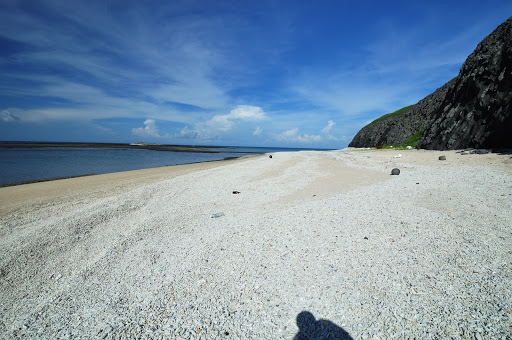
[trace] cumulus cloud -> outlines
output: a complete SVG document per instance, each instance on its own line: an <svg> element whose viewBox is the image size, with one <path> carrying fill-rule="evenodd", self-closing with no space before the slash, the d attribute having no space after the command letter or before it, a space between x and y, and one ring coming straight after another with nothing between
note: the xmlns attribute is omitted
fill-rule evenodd
<svg viewBox="0 0 512 340"><path fill-rule="evenodd" d="M220 130L225 132L231 130L235 124L236 121L259 121L267 119L268 117L261 107L245 105L238 105L235 109L231 110L229 114L221 115L216 115L206 123L207 127L210 129Z"/></svg>
<svg viewBox="0 0 512 340"><path fill-rule="evenodd" d="M329 133L332 128L336 123L334 121L330 120L329 119L327 126L326 126L322 129L322 133L326 134L330 134Z"/></svg>
<svg viewBox="0 0 512 340"><path fill-rule="evenodd" d="M196 130L191 129L187 126L185 126L179 133L175 134L176 139L177 138L190 139L196 139L200 137L200 133Z"/></svg>
<svg viewBox="0 0 512 340"><path fill-rule="evenodd" d="M306 134L300 135L299 133L299 129L297 128L292 128L294 129L287 130L283 132L277 136L277 139L282 141L293 142L307 143L316 142L320 141L323 138L319 135L312 135Z"/></svg>
<svg viewBox="0 0 512 340"><path fill-rule="evenodd" d="M267 117L265 113L261 107L245 105L240 105L236 107L238 108L233 109L228 116L233 119L238 119L252 121L257 121L266 119Z"/></svg>
<svg viewBox="0 0 512 340"><path fill-rule="evenodd" d="M253 132L254 137L255 136L257 136L261 135L261 134L263 130L260 126L257 126Z"/></svg>
<svg viewBox="0 0 512 340"><path fill-rule="evenodd" d="M4 110L0 112L0 119L1 121L9 123L10 122L14 122L19 121L19 117L18 117L8 110Z"/></svg>
<svg viewBox="0 0 512 340"><path fill-rule="evenodd" d="M145 127L141 127L135 128L132 129L132 133L134 136L156 138L168 137L168 134L164 135L160 135L158 128L156 125L155 120L151 119L147 119L144 123Z"/></svg>
<svg viewBox="0 0 512 340"><path fill-rule="evenodd" d="M336 124L334 121L330 120L329 120L327 125L321 130L321 132L328 140L333 141L339 141L343 139L341 138L336 137L332 135L331 134L331 130Z"/></svg>

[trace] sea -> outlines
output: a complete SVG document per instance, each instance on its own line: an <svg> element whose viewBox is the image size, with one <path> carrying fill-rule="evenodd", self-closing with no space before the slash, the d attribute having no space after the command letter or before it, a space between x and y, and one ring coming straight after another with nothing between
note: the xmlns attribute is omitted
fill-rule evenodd
<svg viewBox="0 0 512 340"><path fill-rule="evenodd" d="M0 186L6 186L30 182L97 174L102 174L166 166L220 160L233 157L239 157L253 154L270 153L285 151L318 150L314 149L279 148L265 147L242 147L233 146L229 147L211 147L207 149L218 153L158 151L154 150L124 148L64 147L22 148L0 148Z"/></svg>

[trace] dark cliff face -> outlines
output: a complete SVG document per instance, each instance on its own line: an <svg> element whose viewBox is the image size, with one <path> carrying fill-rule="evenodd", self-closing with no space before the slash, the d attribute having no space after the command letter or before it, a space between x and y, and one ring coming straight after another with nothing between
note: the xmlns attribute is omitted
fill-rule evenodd
<svg viewBox="0 0 512 340"><path fill-rule="evenodd" d="M348 147L374 147L382 145L397 145L401 144L414 134L428 127L432 119L432 113L441 106L448 91L453 87L454 81L451 81L440 88L420 101L406 112L400 115L390 117L366 126L358 132Z"/></svg>
<svg viewBox="0 0 512 340"><path fill-rule="evenodd" d="M355 147L374 147L380 145L399 145L412 135L425 129L422 139L418 142L418 148L443 150L448 149L477 148L512 148L512 16L481 42L463 65L457 78L449 82L419 102L404 114L390 117L364 127L354 138L348 146Z"/></svg>
<svg viewBox="0 0 512 340"><path fill-rule="evenodd" d="M443 150L448 149L475 148L512 148L512 16L482 41L468 58L462 67L454 86L447 94L440 108L434 112L432 122L418 145L419 148Z"/></svg>

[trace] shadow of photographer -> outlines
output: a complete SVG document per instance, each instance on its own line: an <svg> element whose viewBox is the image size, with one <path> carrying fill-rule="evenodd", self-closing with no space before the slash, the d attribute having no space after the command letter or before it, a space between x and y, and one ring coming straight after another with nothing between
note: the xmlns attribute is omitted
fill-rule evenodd
<svg viewBox="0 0 512 340"><path fill-rule="evenodd" d="M316 340L325 339L348 340L354 340L343 328L328 320L321 319L317 320L311 312L303 311L298 314L296 319L299 332L295 335L294 340Z"/></svg>

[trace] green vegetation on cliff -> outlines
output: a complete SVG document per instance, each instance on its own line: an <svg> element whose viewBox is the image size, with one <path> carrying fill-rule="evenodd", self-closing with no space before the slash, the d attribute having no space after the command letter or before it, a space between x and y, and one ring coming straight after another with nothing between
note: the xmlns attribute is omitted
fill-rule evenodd
<svg viewBox="0 0 512 340"><path fill-rule="evenodd" d="M370 125L387 118L405 113L406 112L412 107L415 105L409 105L394 112L386 114L380 117L373 121L369 124L367 125Z"/></svg>
<svg viewBox="0 0 512 340"><path fill-rule="evenodd" d="M409 146L416 147L424 133L426 129L425 127L424 129L423 129L409 137L409 138L402 143L403 146Z"/></svg>

